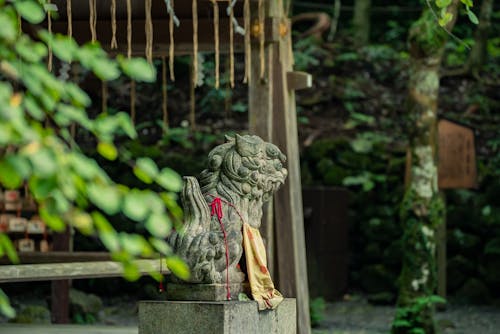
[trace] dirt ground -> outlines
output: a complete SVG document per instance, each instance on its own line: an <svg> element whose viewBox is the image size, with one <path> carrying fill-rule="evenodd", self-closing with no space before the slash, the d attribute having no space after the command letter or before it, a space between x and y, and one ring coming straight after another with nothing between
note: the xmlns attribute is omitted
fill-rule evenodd
<svg viewBox="0 0 500 334"><path fill-rule="evenodd" d="M325 317L320 326L313 330L313 334L369 334L388 333L395 312L395 308L391 306L375 306L371 305L365 301L343 301L345 302L328 303L325 312ZM456 334L496 334L500 333L500 307L457 305L448 305L445 311L439 311L436 316L437 322L443 333Z"/></svg>

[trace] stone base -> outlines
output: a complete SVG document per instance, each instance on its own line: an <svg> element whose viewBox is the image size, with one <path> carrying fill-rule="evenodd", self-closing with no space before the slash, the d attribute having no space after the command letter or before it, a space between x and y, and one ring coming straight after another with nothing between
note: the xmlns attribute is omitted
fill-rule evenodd
<svg viewBox="0 0 500 334"><path fill-rule="evenodd" d="M168 283L166 286L166 294L168 300L182 301L227 301L227 289L226 284L184 284ZM238 300L238 295L241 293L245 293L250 297L250 289L248 283L241 284L241 283L229 284L231 296L233 300Z"/></svg>
<svg viewBox="0 0 500 334"><path fill-rule="evenodd" d="M139 302L139 334L246 334L296 334L296 300L287 298L274 310L259 311L256 301L203 302L187 301L145 301Z"/></svg>

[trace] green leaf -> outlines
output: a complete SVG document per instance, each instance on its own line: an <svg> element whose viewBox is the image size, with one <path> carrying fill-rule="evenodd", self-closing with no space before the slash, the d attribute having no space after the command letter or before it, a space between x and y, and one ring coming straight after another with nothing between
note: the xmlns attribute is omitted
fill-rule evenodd
<svg viewBox="0 0 500 334"><path fill-rule="evenodd" d="M447 25L453 18L453 15L451 13L447 12L443 13L442 14L438 21L439 25L443 27Z"/></svg>
<svg viewBox="0 0 500 334"><path fill-rule="evenodd" d="M124 278L130 281L134 281L138 280L141 276L140 272L136 264L135 264L131 262L127 262L125 263L124 264Z"/></svg>
<svg viewBox="0 0 500 334"><path fill-rule="evenodd" d="M40 217L41 217L43 221L47 224L48 227L57 232L60 232L64 230L66 226L62 219L57 215L50 212L49 211L45 206L42 206L39 210Z"/></svg>
<svg viewBox="0 0 500 334"><path fill-rule="evenodd" d="M53 152L46 148L41 148L36 151L28 156L32 165L33 173L38 176L45 177L49 177L56 174L58 170L58 166L56 162L56 158Z"/></svg>
<svg viewBox="0 0 500 334"><path fill-rule="evenodd" d="M57 36L51 38L51 46L54 53L58 58L64 61L69 63L73 61L75 57L74 56L75 52L77 52L78 48L78 44L70 37L59 34L55 35Z"/></svg>
<svg viewBox="0 0 500 334"><path fill-rule="evenodd" d="M35 1L28 0L26 1L17 1L13 3L17 11L24 19L33 24L38 24L43 21L45 17L45 13L41 6Z"/></svg>
<svg viewBox="0 0 500 334"><path fill-rule="evenodd" d="M156 80L156 73L155 68L144 59L142 58L132 58L128 59L122 56L118 56L117 59L124 73L136 81L153 82Z"/></svg>
<svg viewBox="0 0 500 334"><path fill-rule="evenodd" d="M153 253L151 247L141 235L134 234L120 233L119 238L122 249L126 250L128 253L134 256L142 255L145 256L151 255Z"/></svg>
<svg viewBox="0 0 500 334"><path fill-rule="evenodd" d="M134 168L134 173L139 179L148 184L152 183L153 179L157 176L159 172L156 164L152 159L148 158L141 158L136 161L136 164Z"/></svg>
<svg viewBox="0 0 500 334"><path fill-rule="evenodd" d="M182 178L181 178L179 174L170 168L166 167L167 168L162 169L160 173L155 180L159 185L166 189L174 192L178 192L182 190L183 184Z"/></svg>
<svg viewBox="0 0 500 334"><path fill-rule="evenodd" d="M89 107L91 103L91 100L89 96L81 89L75 84L74 83L66 82L65 84L65 88L74 105L80 107Z"/></svg>
<svg viewBox="0 0 500 334"><path fill-rule="evenodd" d="M101 80L105 81L109 81L117 79L120 75L120 73L116 64L116 63L106 58L95 58L91 63L92 70Z"/></svg>
<svg viewBox="0 0 500 334"><path fill-rule="evenodd" d="M112 161L116 159L118 156L118 152L115 146L111 143L107 142L102 142L102 141L98 143L97 150L100 155L107 159Z"/></svg>
<svg viewBox="0 0 500 334"><path fill-rule="evenodd" d="M29 183L29 187L31 192L35 198L39 201L46 199L54 190L56 190L58 185L55 177L47 178L42 178L34 176L30 178Z"/></svg>
<svg viewBox="0 0 500 334"><path fill-rule="evenodd" d="M168 216L159 214L152 214L147 221L145 225L146 229L154 236L160 238L164 238L168 236L171 230L172 224Z"/></svg>
<svg viewBox="0 0 500 334"><path fill-rule="evenodd" d="M20 261L14 246L12 242L9 237L5 234L4 233L0 233L0 246L11 262L15 264L19 263Z"/></svg>
<svg viewBox="0 0 500 334"><path fill-rule="evenodd" d="M94 228L91 216L88 213L80 211L73 211L71 217L71 224L83 234L88 236L94 233Z"/></svg>
<svg viewBox="0 0 500 334"><path fill-rule="evenodd" d="M185 280L189 279L190 275L189 269L182 259L177 256L173 256L167 257L166 261L167 265L167 266L175 276L179 277L181 279Z"/></svg>
<svg viewBox="0 0 500 334"><path fill-rule="evenodd" d="M467 7L473 7L473 1L471 0L461 0L462 3Z"/></svg>
<svg viewBox="0 0 500 334"><path fill-rule="evenodd" d="M12 307L7 296L0 288L0 313L4 315L8 318L14 318L16 314L16 312Z"/></svg>
<svg viewBox="0 0 500 334"><path fill-rule="evenodd" d="M105 231L99 233L99 237L107 249L112 252L118 251L120 248L119 243L119 239L117 233L113 231Z"/></svg>
<svg viewBox="0 0 500 334"><path fill-rule="evenodd" d="M125 215L132 219L136 221L142 221L148 216L149 210L147 201L147 197L143 195L140 191L134 189L125 195L125 199L123 203L123 207L122 208Z"/></svg>
<svg viewBox="0 0 500 334"><path fill-rule="evenodd" d="M88 157L79 153L75 152L71 152L69 156L70 161L74 171L79 175L86 179L91 179L98 175L100 168L96 162Z"/></svg>
<svg viewBox="0 0 500 334"><path fill-rule="evenodd" d="M13 189L20 187L22 183L22 178L18 171L7 161L1 159L0 164L0 181L6 188Z"/></svg>
<svg viewBox="0 0 500 334"><path fill-rule="evenodd" d="M165 255L169 256L172 252L170 245L164 240L163 239L153 238L149 238L149 241L152 246L159 252L164 255Z"/></svg>
<svg viewBox="0 0 500 334"><path fill-rule="evenodd" d="M119 192L115 187L111 186L101 185L92 183L87 186L87 193L89 198L93 203L107 214L110 215L116 214L120 210L121 202L121 196Z"/></svg>
<svg viewBox="0 0 500 334"><path fill-rule="evenodd" d="M438 8L445 8L447 7L451 4L452 0L436 0L435 2Z"/></svg>
<svg viewBox="0 0 500 334"><path fill-rule="evenodd" d="M468 6L467 8L467 14L469 18L469 19L472 23L477 25L479 22L478 18L477 17L473 11L472 12Z"/></svg>
<svg viewBox="0 0 500 334"><path fill-rule="evenodd" d="M137 133L135 129L134 125L130 118L130 116L126 113L122 112L115 114L115 117L119 120L119 124L124 132L128 136L132 139L134 139L137 137Z"/></svg>
<svg viewBox="0 0 500 334"><path fill-rule="evenodd" d="M3 39L10 42L14 41L18 35L18 26L17 20L14 15L9 15L3 8L0 14L0 20L1 24L0 35L0 39Z"/></svg>
<svg viewBox="0 0 500 334"><path fill-rule="evenodd" d="M41 121L45 119L45 113L34 98L34 97L30 95L26 95L24 99L23 100L23 104L24 106L32 117L37 120Z"/></svg>

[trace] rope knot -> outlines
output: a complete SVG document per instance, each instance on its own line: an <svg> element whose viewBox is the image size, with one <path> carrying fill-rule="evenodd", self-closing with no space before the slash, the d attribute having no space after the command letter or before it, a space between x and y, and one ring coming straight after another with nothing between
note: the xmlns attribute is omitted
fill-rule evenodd
<svg viewBox="0 0 500 334"><path fill-rule="evenodd" d="M211 207L211 216L212 216L216 215L219 220L222 219L223 215L222 208L222 201L220 197L215 197L211 203L210 205Z"/></svg>

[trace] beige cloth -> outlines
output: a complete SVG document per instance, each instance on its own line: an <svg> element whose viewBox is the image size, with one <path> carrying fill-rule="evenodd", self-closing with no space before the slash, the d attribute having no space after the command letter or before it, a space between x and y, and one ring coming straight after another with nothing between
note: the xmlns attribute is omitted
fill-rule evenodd
<svg viewBox="0 0 500 334"><path fill-rule="evenodd" d="M258 302L259 310L270 309L274 309L280 304L283 299L283 297L280 292L276 290L269 273L267 266L266 252L262 238L258 229L252 227L245 222L243 225L243 243L246 261L247 273L253 299Z"/></svg>

